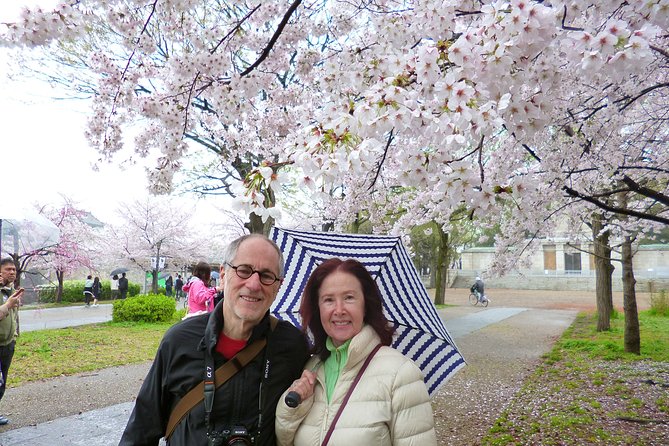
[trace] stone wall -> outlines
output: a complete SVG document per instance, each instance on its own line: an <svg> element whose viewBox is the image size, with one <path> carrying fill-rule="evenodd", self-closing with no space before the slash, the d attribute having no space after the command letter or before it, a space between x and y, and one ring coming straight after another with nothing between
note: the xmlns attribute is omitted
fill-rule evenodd
<svg viewBox="0 0 669 446"><path fill-rule="evenodd" d="M537 250L528 254L529 263L526 270L510 273L502 277L494 278L485 273L495 254L495 247L475 248L467 249L461 255L460 268L449 273L453 278L451 287L468 287L477 275L482 275L487 287L496 288L536 289L549 290L595 290L594 258L588 253L588 245L579 245L583 251L575 250L567 240L552 240L539 246ZM669 290L669 245L642 245L637 247L633 258L634 270L638 291L648 291L652 288ZM622 291L621 264L614 261L613 286L615 291ZM568 256L580 258L580 266L578 270L570 270L566 260ZM612 257L615 259L620 257L615 252Z"/></svg>
<svg viewBox="0 0 669 446"><path fill-rule="evenodd" d="M494 278L482 276L485 283L486 288L517 289L558 290L595 291L595 278L594 274L587 276L561 275L548 275L510 274L502 277ZM669 277L657 278L637 277L636 291L641 292L657 291L662 289L669 290ZM450 270L448 274L455 277L452 283L451 288L468 288L474 282L477 272L470 270ZM620 276L613 276L613 291L622 291L622 280Z"/></svg>

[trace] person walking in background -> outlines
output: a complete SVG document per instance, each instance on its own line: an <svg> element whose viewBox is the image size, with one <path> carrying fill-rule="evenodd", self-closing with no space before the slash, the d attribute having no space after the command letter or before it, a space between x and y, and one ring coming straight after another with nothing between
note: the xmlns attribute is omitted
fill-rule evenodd
<svg viewBox="0 0 669 446"><path fill-rule="evenodd" d="M93 286L94 282L92 276L93 275L88 275L85 282L84 289L83 293L85 298L85 306L88 307L90 306L90 302L93 297Z"/></svg>
<svg viewBox="0 0 669 446"><path fill-rule="evenodd" d="M0 306L0 370L1 374L0 385L0 402L5 392L8 378L8 374L15 351L16 339L19 333L18 324L18 311L21 304L21 300L24 290L24 288L14 289L14 283L16 279L16 267L13 259L9 258L0 259L0 293L2 296L2 303ZM0 425L5 425L9 423L9 419L0 415Z"/></svg>
<svg viewBox="0 0 669 446"><path fill-rule="evenodd" d="M195 315L213 311L214 305L214 298L216 293L221 290L217 287L210 287L211 269L210 265L206 262L198 262L193 270L193 274L188 283L183 286L183 291L187 293L188 299L188 311L187 318Z"/></svg>
<svg viewBox="0 0 669 446"><path fill-rule="evenodd" d="M270 316L269 309L276 297L284 273L283 256L275 243L263 235L253 234L236 239L226 249L221 269L225 298L211 313L189 318L171 327L163 337L150 370L140 389L119 446L158 445L162 436L170 446L242 445L275 446L274 416L279 396L300 374L308 355L306 339L300 331L288 322L278 321ZM180 401L188 400L188 393L192 388L201 399L204 392L199 387L203 382L205 370L213 370L225 364L239 364L240 357L252 349L258 349L244 360L248 364L240 368L227 380L207 394L210 410L202 403L182 411L178 410ZM173 414L177 424L168 423ZM174 425L171 435L165 430Z"/></svg>
<svg viewBox="0 0 669 446"><path fill-rule="evenodd" d="M301 378L293 383L279 400L275 422L277 445L318 446L327 443L331 445L411 445L432 446L437 444L432 408L421 370L409 359L390 346L395 329L383 314L381 294L375 282L363 264L357 261L332 258L321 263L312 273L306 284L300 307L303 330L308 330L313 337L312 357L306 365ZM285 398L290 391L298 393L302 402L294 408L286 405Z"/></svg>
<svg viewBox="0 0 669 446"><path fill-rule="evenodd" d="M125 299L127 295L129 283L128 284L128 279L126 278L126 274L124 271L121 276L121 278L119 278L119 285L118 283L120 296L121 299Z"/></svg>
<svg viewBox="0 0 669 446"><path fill-rule="evenodd" d="M165 281L165 292L167 297L172 296L173 286L173 279L171 274L170 274Z"/></svg>
<svg viewBox="0 0 669 446"><path fill-rule="evenodd" d="M181 299L183 296L183 287L184 283L182 278L180 274L177 274L177 276L175 282L175 296L177 301Z"/></svg>
<svg viewBox="0 0 669 446"><path fill-rule="evenodd" d="M98 305L98 300L100 299L102 288L101 283L99 277L96 276L94 279L92 288L93 298L93 307L97 307Z"/></svg>
<svg viewBox="0 0 669 446"><path fill-rule="evenodd" d="M115 300L119 295L119 279L117 274L114 274L110 283L111 292L111 296L112 300Z"/></svg>

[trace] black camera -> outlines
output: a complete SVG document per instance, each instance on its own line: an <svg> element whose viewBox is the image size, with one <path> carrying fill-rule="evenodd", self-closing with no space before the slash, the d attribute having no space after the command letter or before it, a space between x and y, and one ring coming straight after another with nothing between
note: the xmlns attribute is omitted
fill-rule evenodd
<svg viewBox="0 0 669 446"><path fill-rule="evenodd" d="M251 446L254 444L254 440L247 430L245 426L234 426L221 430L222 431L213 432L208 435L208 446Z"/></svg>

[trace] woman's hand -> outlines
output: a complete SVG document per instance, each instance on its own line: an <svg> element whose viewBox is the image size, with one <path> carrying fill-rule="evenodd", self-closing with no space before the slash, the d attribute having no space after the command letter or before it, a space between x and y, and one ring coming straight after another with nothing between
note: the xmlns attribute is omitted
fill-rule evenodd
<svg viewBox="0 0 669 446"><path fill-rule="evenodd" d="M301 402L307 399L313 395L316 379L316 373L312 371L308 370L303 370L302 375L298 380L294 381L290 388L287 390L293 391L299 394L301 398Z"/></svg>

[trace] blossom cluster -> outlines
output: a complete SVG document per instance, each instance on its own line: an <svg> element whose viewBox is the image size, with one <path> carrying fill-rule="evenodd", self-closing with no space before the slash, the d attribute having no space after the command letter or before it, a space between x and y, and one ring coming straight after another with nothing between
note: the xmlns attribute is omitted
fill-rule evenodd
<svg viewBox="0 0 669 446"><path fill-rule="evenodd" d="M124 131L140 128L133 147L140 156L156 155L158 165L149 174L155 191L168 192L182 159L197 144L220 155L222 164L234 166L236 161L264 159L251 174L239 174L239 206L266 217L276 212L266 192L290 180L271 167L291 164L302 184L339 219L352 218L362 208L383 220L382 207L404 210L397 226L433 219L447 226L451 213L465 206L477 216L494 220L503 207L522 207L527 228L536 226L550 213L564 179L602 159L610 161L608 171L582 180L601 185L615 181L632 126L640 133L639 109L648 106L656 86L666 81L669 0L601 1L597 2L509 0L484 1L418 0L397 3L382 1L370 5L336 2L223 2L111 0L81 0L63 4L53 11L26 10L18 23L9 24L1 40L4 45L46 45L59 39L74 39L85 31L105 34L104 44L80 49L98 80L88 134L90 141L107 157L124 146ZM597 146L597 159L583 155L585 143ZM604 138L613 138L619 145L603 144ZM576 135L567 138L561 128Z"/></svg>

